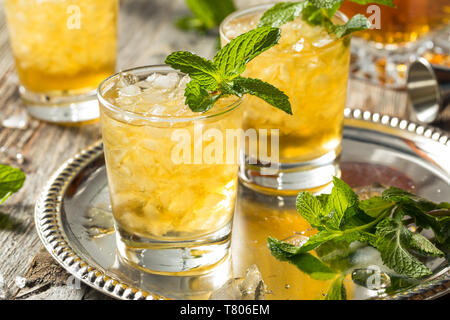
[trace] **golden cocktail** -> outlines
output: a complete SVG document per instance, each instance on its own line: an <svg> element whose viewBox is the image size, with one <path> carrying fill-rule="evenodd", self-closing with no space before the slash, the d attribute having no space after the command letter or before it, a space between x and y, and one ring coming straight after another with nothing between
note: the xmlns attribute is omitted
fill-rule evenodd
<svg viewBox="0 0 450 320"><path fill-rule="evenodd" d="M381 45L394 45L403 46L420 39L435 30L450 22L450 0L429 1L425 0L395 0L396 8L384 6L378 6L378 10L372 5L362 6L350 1L345 1L341 8L342 12L349 16L352 16L359 13L368 16L375 15L379 11L379 21L373 20L375 29L361 32L357 35L369 41L375 42Z"/></svg>
<svg viewBox="0 0 450 320"><path fill-rule="evenodd" d="M197 270L220 261L228 251L237 187L238 157L227 157L229 151L238 154L238 144L227 144L227 133L237 133L235 141L239 139L239 131L241 124L240 100L236 98L221 99L210 111L201 114L192 112L184 103L184 92L188 79L166 66L139 68L111 77L102 84L99 90L102 128L109 187L118 236L118 247L122 257L133 264L155 272L178 272Z"/></svg>
<svg viewBox="0 0 450 320"><path fill-rule="evenodd" d="M77 122L91 120L98 117L98 105L95 99L95 90L102 80L114 73L116 60L118 4L118 0L63 0L59 1L37 0L6 0L6 13L11 45L21 86L21 94L27 104L29 112L37 118L55 122Z"/></svg>
<svg viewBox="0 0 450 320"><path fill-rule="evenodd" d="M279 158L278 171L268 170L269 174L265 174L261 165L251 163L252 159L260 159L255 146L246 149L246 160L241 166L241 178L247 183L264 188L296 192L303 189L314 189L326 185L332 180L332 176L339 174L338 159L341 149L343 121L346 96L350 53L350 38L338 39L326 32L322 27L309 25L300 18L281 26L282 32L279 44L260 55L247 65L245 76L261 79L277 87L288 95L292 105L293 115L291 116L273 108L254 97L248 97L245 101L244 130L254 128L258 132L262 129L279 129ZM272 5L263 5L236 13L228 17L221 26L222 44L226 43L235 37L251 29L255 28L261 16ZM346 19L339 14L335 19Z"/></svg>

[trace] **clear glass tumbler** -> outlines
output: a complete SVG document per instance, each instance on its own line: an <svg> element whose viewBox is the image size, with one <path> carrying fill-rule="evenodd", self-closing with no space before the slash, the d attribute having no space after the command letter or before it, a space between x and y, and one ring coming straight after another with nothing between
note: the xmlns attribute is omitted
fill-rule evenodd
<svg viewBox="0 0 450 320"><path fill-rule="evenodd" d="M245 151L240 171L240 179L250 187L267 193L295 194L302 190L318 191L329 185L333 176L340 176L339 159L341 151L342 134L349 68L350 52L350 37L338 39L328 33L321 27L312 27L300 17L282 26L282 35L278 44L257 57L248 64L244 76L258 78L270 83L286 93L290 99L293 111L292 116L274 108L254 97L246 97L244 103L244 130L255 129L259 134L265 128L268 133L278 129L278 143L279 163L266 165L261 156L257 138ZM263 13L274 4L266 4L233 13L222 23L220 30L222 46L235 37L255 27ZM339 21L346 21L346 17L339 12L335 18ZM269 165L272 169L266 170Z"/></svg>
<svg viewBox="0 0 450 320"><path fill-rule="evenodd" d="M30 114L34 117L47 121L61 123L69 123L90 121L99 117L99 109L96 97L96 89L101 81L115 72L117 40L118 0L6 0L5 4L10 40L20 84L20 92Z"/></svg>
<svg viewBox="0 0 450 320"><path fill-rule="evenodd" d="M194 113L184 104L184 89L189 78L167 66L149 66L130 70L114 75L101 84L99 90L102 129L109 188L116 228L119 255L133 265L153 273L168 274L187 272L201 272L218 263L227 255L230 243L232 221L235 205L239 159L239 144L242 116L239 106L242 101L236 97L220 99L213 108L205 113Z"/></svg>

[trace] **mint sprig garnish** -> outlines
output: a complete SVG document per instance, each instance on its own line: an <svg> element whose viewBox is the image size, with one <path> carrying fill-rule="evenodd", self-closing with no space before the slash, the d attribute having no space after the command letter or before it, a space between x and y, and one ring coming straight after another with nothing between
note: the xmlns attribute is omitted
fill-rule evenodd
<svg viewBox="0 0 450 320"><path fill-rule="evenodd" d="M312 25L321 26L331 33L335 34L337 38L341 38L354 32L369 29L371 25L369 21L364 15L358 14L352 17L344 24L334 24L333 17L342 4L344 0L307 0L296 2L284 2L278 3L264 13L258 24L259 27L266 26L279 27L286 23L294 20L300 16L306 21ZM374 3L388 6L395 7L393 0L350 0L356 3L364 5L370 3Z"/></svg>
<svg viewBox="0 0 450 320"><path fill-rule="evenodd" d="M220 24L228 15L236 10L233 0L186 0L187 5L193 14L192 16L183 17L176 21L176 26L183 30L193 30L201 32L205 32L208 30L219 26Z"/></svg>
<svg viewBox="0 0 450 320"><path fill-rule="evenodd" d="M25 174L19 169L15 168L5 165L0 165L0 205L4 202L14 193L20 190L25 180Z"/></svg>
<svg viewBox="0 0 450 320"><path fill-rule="evenodd" d="M338 178L334 178L334 187L330 195L315 196L307 192L300 193L297 198L297 210L302 217L309 222L311 226L317 229L318 233L310 237L307 242L300 246L269 237L268 244L273 256L280 260L289 262L295 265L302 271L316 278L310 271L312 265L320 266L320 270L330 270L325 277L335 279L328 293L336 298L346 296L339 288L343 290L343 286L339 284L343 275L352 271L352 266L349 262L348 255L351 250L350 243L357 241L373 247L378 250L385 265L403 277L420 278L433 274L430 269L420 261L420 257L442 257L446 254L442 251L450 249L450 203L435 203L398 188L392 187L385 190L381 195L365 200L360 200L357 194L344 182ZM435 236L434 243L417 232L413 232L408 226L414 221L417 227L433 231ZM313 262L308 256L314 249L317 256ZM339 252L346 252L347 257L346 261ZM298 263L306 263L306 266Z"/></svg>
<svg viewBox="0 0 450 320"><path fill-rule="evenodd" d="M232 95L241 97L247 94L257 96L273 106L287 113L292 114L291 106L288 96L278 89L270 84L257 79L247 78L240 76L246 70L246 64L265 51L277 44L280 38L280 29L272 27L261 27L243 34L235 38L218 52L212 61L208 60L189 52L182 51L174 52L167 57L165 62L173 68L189 75L191 79L185 90L186 103L193 112L207 112L221 97Z"/></svg>

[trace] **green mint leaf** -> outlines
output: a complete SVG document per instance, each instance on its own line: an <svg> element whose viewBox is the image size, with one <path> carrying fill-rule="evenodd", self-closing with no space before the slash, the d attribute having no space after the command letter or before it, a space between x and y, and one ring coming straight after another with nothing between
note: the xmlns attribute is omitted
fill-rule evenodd
<svg viewBox="0 0 450 320"><path fill-rule="evenodd" d="M349 0L351 1L358 4L362 5L373 4L378 4L392 7L396 7L393 0Z"/></svg>
<svg viewBox="0 0 450 320"><path fill-rule="evenodd" d="M270 104L292 115L291 105L288 98L284 93L273 86L260 80L240 77L241 73L245 71L246 64L258 55L277 44L280 37L280 30L272 27L263 27L245 33L234 39L218 52L212 62L189 52L180 51L170 54L166 59L166 64L189 75L192 83L185 89L186 103L194 112L204 112L210 109L219 98L226 95L234 95L241 97L245 94L251 94L263 99Z"/></svg>
<svg viewBox="0 0 450 320"><path fill-rule="evenodd" d="M438 204L436 209L450 209L450 203L446 202L443 202Z"/></svg>
<svg viewBox="0 0 450 320"><path fill-rule="evenodd" d="M336 244L337 243L344 243L347 245L355 241L368 242L369 239L367 235L371 235L370 234L363 232L356 231L345 233L339 231L327 230L323 230L313 236L309 238L309 240L298 249L297 253L304 253L315 249L323 245L323 244L332 242Z"/></svg>
<svg viewBox="0 0 450 320"><path fill-rule="evenodd" d="M386 200L396 202L399 206L397 212L404 216L409 216L415 219L416 225L425 229L431 228L434 232L439 243L443 244L448 241L447 230L442 228L442 224L437 217L435 217L427 213L428 212L448 207L449 203L435 203L398 188L392 187L383 192L382 197Z"/></svg>
<svg viewBox="0 0 450 320"><path fill-rule="evenodd" d="M183 51L179 51L171 54L166 58L165 63L169 65L173 68L179 70L184 73L189 74L192 80L196 80L205 90L214 90L218 88L218 83L217 68L212 62L190 52Z"/></svg>
<svg viewBox="0 0 450 320"><path fill-rule="evenodd" d="M233 80L233 90L242 94L250 94L258 97L265 101L271 105L287 113L288 114L292 115L292 111L288 96L278 89L270 84L266 82L257 79L238 77Z"/></svg>
<svg viewBox="0 0 450 320"><path fill-rule="evenodd" d="M324 243L332 240L341 236L341 234L336 232L324 230L310 237L307 242L300 247L299 248L298 252L304 253L313 250L319 246Z"/></svg>
<svg viewBox="0 0 450 320"><path fill-rule="evenodd" d="M378 238L376 242L376 248L380 251L383 262L390 268L399 273L414 278L420 278L424 276L432 274L432 271L409 253L407 249L411 242L412 233L400 222L387 217L377 225L376 235Z"/></svg>
<svg viewBox="0 0 450 320"><path fill-rule="evenodd" d="M354 32L368 29L372 26L371 25L369 21L365 16L361 14L356 14L358 15L353 16L348 22L342 25L337 25L331 24L328 28L339 38L341 38L350 34Z"/></svg>
<svg viewBox="0 0 450 320"><path fill-rule="evenodd" d="M448 215L447 217L443 217L438 219L439 226L439 230L436 232L435 230L436 236L436 238L439 243L444 245L445 248L450 248L450 218Z"/></svg>
<svg viewBox="0 0 450 320"><path fill-rule="evenodd" d="M318 8L330 9L339 8L340 6L343 2L343 0L309 0L309 2L313 5Z"/></svg>
<svg viewBox="0 0 450 320"><path fill-rule="evenodd" d="M216 101L220 98L220 94L212 95L201 86L199 82L195 80L191 80L186 87L185 95L186 99L186 103L192 111L197 112L203 112L207 111L213 107Z"/></svg>
<svg viewBox="0 0 450 320"><path fill-rule="evenodd" d="M207 27L204 22L203 22L199 19L193 16L188 16L186 17L182 17L175 21L175 26L180 29L186 31L194 30L200 33L205 33L208 28Z"/></svg>
<svg viewBox="0 0 450 320"><path fill-rule="evenodd" d="M428 256L443 257L444 253L440 250L434 246L435 245L428 240L428 239L421 235L416 233L413 233L410 238L409 240L410 240L408 244L411 249L413 249L422 254Z"/></svg>
<svg viewBox="0 0 450 320"><path fill-rule="evenodd" d="M273 27L279 27L288 22L295 20L301 13L303 9L307 2L301 1L299 2L281 2L276 4L270 9L265 12L258 23L258 27L268 26Z"/></svg>
<svg viewBox="0 0 450 320"><path fill-rule="evenodd" d="M317 198L321 204L323 208L326 208L328 202L329 194L321 194L316 196L316 200Z"/></svg>
<svg viewBox="0 0 450 320"><path fill-rule="evenodd" d="M351 207L346 210L344 215L341 221L340 228L341 230L352 229L352 228L361 226L366 225L374 221L374 218L368 215L355 204Z"/></svg>
<svg viewBox="0 0 450 320"><path fill-rule="evenodd" d="M245 67L247 63L260 54L277 44L280 38L281 30L277 28L267 27L262 27L250 31L239 36L234 39L219 51L214 58L213 62L217 67L223 78L230 80L238 76L245 71Z"/></svg>
<svg viewBox="0 0 450 320"><path fill-rule="evenodd" d="M328 225L333 228L337 229L340 227L341 221L347 209L353 206L358 203L359 199L358 195L353 191L353 189L342 180L338 178L333 177L334 186L328 200L328 210L331 210L330 214L331 214L330 220L328 221Z"/></svg>
<svg viewBox="0 0 450 320"><path fill-rule="evenodd" d="M374 218L376 218L382 214L389 210L389 211L392 210L395 205L395 203L394 202L385 200L381 197L372 197L372 198L365 200L361 201L359 204L359 208L363 210L366 214Z"/></svg>
<svg viewBox="0 0 450 320"><path fill-rule="evenodd" d="M275 238L269 237L268 240L268 246L271 251L273 256L274 256L278 259L283 261L288 259L288 258L300 253L301 251L301 247L279 240Z"/></svg>
<svg viewBox="0 0 450 320"><path fill-rule="evenodd" d="M329 288L325 297L325 300L346 300L347 298L346 290L343 282L344 278L345 277L341 275L335 279Z"/></svg>
<svg viewBox="0 0 450 320"><path fill-rule="evenodd" d="M354 32L371 28L370 23L366 17L360 14L355 15L346 23L342 25L334 24L332 20L335 14L343 3L343 0L307 0L298 2L284 2L278 3L264 13L257 26L266 26L279 27L286 23L294 20L301 15L303 19L312 25L321 26L326 29L329 33L334 33L339 39ZM392 0L374 0L369 2L391 6L395 6ZM365 0L354 0L356 3L365 4L370 3Z"/></svg>
<svg viewBox="0 0 450 320"><path fill-rule="evenodd" d="M425 212L443 208L449 204L445 203L435 203L416 195L401 189L394 187L390 187L389 189L385 190L382 194L383 199L394 202L404 204L408 204L413 205Z"/></svg>
<svg viewBox="0 0 450 320"><path fill-rule="evenodd" d="M287 258L288 262L296 266L298 269L307 274L312 278L318 280L328 280L332 279L336 276L336 272L330 268L319 259L308 253L303 253Z"/></svg>
<svg viewBox="0 0 450 320"><path fill-rule="evenodd" d="M343 0L309 0L310 6L312 8L314 8L313 11L317 11L316 14L320 15L325 11L321 10L323 9L327 10L325 12L326 12L325 16L331 19L339 9L343 2Z"/></svg>
<svg viewBox="0 0 450 320"><path fill-rule="evenodd" d="M213 28L218 26L223 20L228 15L236 10L233 0L186 0L186 4L194 15L194 17L188 17L182 18L177 21L177 26L182 27L182 29L187 30L193 29L194 30L205 31ZM185 19L184 23L180 22ZM189 18L193 21L188 21ZM195 20L195 23L191 23Z"/></svg>
<svg viewBox="0 0 450 320"><path fill-rule="evenodd" d="M0 205L4 202L14 193L20 190L22 187L26 178L24 173L19 169L15 168L5 165L0 165Z"/></svg>
<svg viewBox="0 0 450 320"><path fill-rule="evenodd" d="M271 252L274 257L282 261L286 261L294 265L303 272L307 273L310 276L314 279L321 280L328 280L334 278L337 274L332 270L319 259L315 257L308 253L297 253L295 252L299 247L292 245L286 244L288 243L272 238L268 238L268 245Z"/></svg>
<svg viewBox="0 0 450 320"><path fill-rule="evenodd" d="M311 226L319 229L322 228L322 220L325 215L322 205L318 199L308 192L301 192L298 196L296 200L296 207L298 212Z"/></svg>

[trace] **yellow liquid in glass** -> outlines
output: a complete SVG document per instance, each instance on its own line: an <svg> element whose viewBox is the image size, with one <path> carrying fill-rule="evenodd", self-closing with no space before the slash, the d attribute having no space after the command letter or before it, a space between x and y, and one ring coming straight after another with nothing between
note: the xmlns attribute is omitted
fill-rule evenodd
<svg viewBox="0 0 450 320"><path fill-rule="evenodd" d="M16 62L16 66L21 84L28 90L38 93L48 93L63 92L84 93L95 89L102 80L114 72L116 60L117 38L118 0L6 0L5 5L11 44Z"/></svg>
<svg viewBox="0 0 450 320"><path fill-rule="evenodd" d="M239 108L208 119L175 123L126 122L118 119L107 108L101 107L101 119L109 186L114 217L119 226L132 234L142 237L171 241L196 238L219 230L230 222L234 213L237 185L238 162L225 163L225 151L222 162L195 164L194 153L205 155L213 142L226 144L226 130L240 129L242 115ZM190 136L191 162L181 163L174 162L174 151L179 142L172 138L179 132ZM167 92L167 100L161 103L166 109L166 114L186 109L182 89L181 96L169 98L171 92ZM203 132L213 129L224 140L216 139L200 142L203 137L195 134L195 125L201 126ZM143 98L137 97L141 103L132 106L134 111L145 111L154 107ZM230 105L237 100L233 99L221 99L214 107L214 111ZM117 96L107 94L108 100L115 101L117 106L126 110L129 106L121 105ZM200 116L188 110L186 116Z"/></svg>
<svg viewBox="0 0 450 320"><path fill-rule="evenodd" d="M333 150L339 155L342 137L343 113L346 98L350 53L350 42L348 38L338 40L319 27L312 27L300 18L281 26L282 34L279 44L260 55L248 64L244 76L261 79L277 87L289 96L293 111L293 117L271 106L254 97L247 97L244 103L245 114L244 119L244 129L279 129L279 154L281 163L301 162L315 159ZM230 39L255 27L262 14L258 13L230 20L223 28L225 36ZM248 154L253 158L258 158L255 154ZM222 39L223 44L227 43L227 39Z"/></svg>

